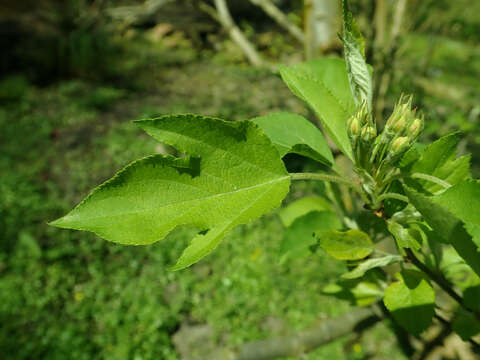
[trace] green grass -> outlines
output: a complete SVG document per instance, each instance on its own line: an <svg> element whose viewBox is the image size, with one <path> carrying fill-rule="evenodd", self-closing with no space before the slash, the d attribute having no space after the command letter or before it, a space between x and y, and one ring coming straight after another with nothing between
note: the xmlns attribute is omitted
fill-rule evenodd
<svg viewBox="0 0 480 360"><path fill-rule="evenodd" d="M202 79L220 73L224 76L213 99L202 88L186 93L172 88L169 98L153 94L136 94L119 89L99 90L87 83L68 82L45 89L28 86L17 99L5 101L0 117L1 150L0 171L3 175L0 184L0 235L2 239L0 251L0 348L3 359L179 359L171 338L183 324L209 324L216 334L213 339L224 345L232 345L305 328L320 318L340 315L350 310L349 304L321 294L322 287L345 270L344 265L320 254L279 265L278 251L283 229L277 215L273 213L254 223L236 228L215 252L195 266L180 272L168 271L194 233L193 229L178 229L161 242L145 247L126 247L107 242L89 233L61 230L47 226L47 222L65 213L93 187L111 176L118 169L134 159L162 150L157 144L128 120L179 109L239 119L279 109L307 113L306 109L293 99L277 77L248 70L214 67L193 80L185 77L183 81L202 83ZM365 352L376 353L380 360L384 352L392 359L401 359L392 336L383 328L378 328L363 339L354 339L350 344L343 339L312 352L304 359L362 359ZM300 182L293 191L295 196L314 191ZM184 70L187 74L196 72L198 68ZM257 87L252 81L258 78L262 85Z"/></svg>

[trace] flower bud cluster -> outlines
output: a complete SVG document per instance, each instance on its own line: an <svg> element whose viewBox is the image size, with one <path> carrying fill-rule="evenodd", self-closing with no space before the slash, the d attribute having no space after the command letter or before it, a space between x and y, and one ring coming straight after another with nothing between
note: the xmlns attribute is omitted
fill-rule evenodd
<svg viewBox="0 0 480 360"><path fill-rule="evenodd" d="M351 142L356 164L358 168L362 168L372 174L391 170L395 163L414 143L423 129L424 123L423 117L418 117L416 113L416 109L412 109L412 97L404 97L403 95L395 106L391 115L388 119L382 133L377 136L377 130L371 116L365 103L358 109L357 113L350 118L347 131Z"/></svg>

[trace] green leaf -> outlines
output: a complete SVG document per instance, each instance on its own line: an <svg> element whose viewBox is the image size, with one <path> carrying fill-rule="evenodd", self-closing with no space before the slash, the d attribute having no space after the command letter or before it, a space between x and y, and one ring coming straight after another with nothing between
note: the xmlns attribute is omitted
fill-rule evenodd
<svg viewBox="0 0 480 360"><path fill-rule="evenodd" d="M456 315L452 325L453 330L463 339L461 340L468 341L472 337L480 333L480 321L476 318L474 314L463 309L459 308Z"/></svg>
<svg viewBox="0 0 480 360"><path fill-rule="evenodd" d="M286 230L280 246L280 263L284 263L287 259L295 257L304 257L311 254L310 247L316 243L316 241L313 235L316 230L332 230L341 228L341 223L335 213L324 211L314 211L296 219L290 227Z"/></svg>
<svg viewBox="0 0 480 360"><path fill-rule="evenodd" d="M410 173L420 173L432 175L447 182L452 185L470 177L470 156L468 155L456 159L457 147L461 137L459 132L442 137L428 146L426 148L418 160L411 166ZM444 189L440 185L424 180L410 180L406 182L412 187L419 189L422 188L429 193L434 193Z"/></svg>
<svg viewBox="0 0 480 360"><path fill-rule="evenodd" d="M270 139L277 148L281 157L289 153L294 153L305 156L329 166L334 162L333 156L321 131L305 118L299 115L281 112L251 119L251 121L258 125Z"/></svg>
<svg viewBox="0 0 480 360"><path fill-rule="evenodd" d="M383 292L376 282L362 279L350 279L348 280L342 280L335 283L331 283L327 285L322 289L322 293L340 299L348 301L350 304L358 306L367 306L377 301L383 296Z"/></svg>
<svg viewBox="0 0 480 360"><path fill-rule="evenodd" d="M398 255L388 255L383 257L377 258L368 259L364 261L354 269L351 271L342 275L343 278L348 279L352 279L362 277L367 271L377 267L381 267L389 265L396 262L401 262L403 258Z"/></svg>
<svg viewBox="0 0 480 360"><path fill-rule="evenodd" d="M347 133L346 126L348 120L355 110L355 103L351 92L345 63L343 60L335 58L324 58L288 67L284 66L280 67L280 72L284 81L295 95L307 102L317 115L330 136L344 154L353 159L351 145Z"/></svg>
<svg viewBox="0 0 480 360"><path fill-rule="evenodd" d="M357 260L362 259L369 255L373 250L373 244L369 236L364 232L357 230L349 230L345 232L332 230L328 231L319 231L314 234L318 240L318 244L330 255L335 258L341 260Z"/></svg>
<svg viewBox="0 0 480 360"><path fill-rule="evenodd" d="M291 226L294 221L298 218L312 211L325 211L332 212L333 210L331 205L326 199L316 196L307 196L299 199L291 203L287 206L281 209L280 209L278 213L281 219L284 226L287 227Z"/></svg>
<svg viewBox="0 0 480 360"><path fill-rule="evenodd" d="M419 250L421 248L421 244L412 234L410 230L414 229L407 229L398 223L390 220L387 223L387 227L389 231L394 237L397 243L400 248L410 248L415 250Z"/></svg>
<svg viewBox="0 0 480 360"><path fill-rule="evenodd" d="M397 322L409 332L415 335L418 335L429 326L434 315L435 292L429 283L423 278L423 274L414 270L404 270L399 277L399 281L393 283L386 289L384 299L384 304Z"/></svg>
<svg viewBox="0 0 480 360"><path fill-rule="evenodd" d="M343 36L342 40L344 45L344 51L346 62L347 72L349 80L351 91L355 100L356 105L358 106L365 102L370 110L372 109L372 97L373 93L372 80L368 66L365 61L365 49L364 40L356 24L352 14L349 10L347 0L343 0Z"/></svg>
<svg viewBox="0 0 480 360"><path fill-rule="evenodd" d="M436 197L428 197L415 191L405 186L405 192L411 202L422 215L429 226L433 229L436 234L446 242L451 244L457 252L476 273L480 276L480 255L475 244L472 240L471 236L465 229L464 225L461 220L440 204L435 201Z"/></svg>
<svg viewBox="0 0 480 360"><path fill-rule="evenodd" d="M195 263L214 249L228 232L237 225L250 222L278 206L289 190L290 179L276 149L257 126L249 122L228 122L212 118L192 115L176 115L135 122L157 140L173 146L180 151L193 156L183 159L155 155L133 162L108 181L97 188L83 201L66 216L55 221L52 225L65 228L91 231L108 240L123 244L140 245L153 243L163 238L177 226L190 225L202 230L191 242L173 269L180 269Z"/></svg>

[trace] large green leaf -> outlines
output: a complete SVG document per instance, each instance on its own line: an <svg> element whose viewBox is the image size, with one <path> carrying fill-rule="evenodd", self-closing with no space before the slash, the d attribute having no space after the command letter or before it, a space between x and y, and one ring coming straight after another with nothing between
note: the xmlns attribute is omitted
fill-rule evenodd
<svg viewBox="0 0 480 360"><path fill-rule="evenodd" d="M284 208L280 209L278 213L285 227L291 226L294 221L298 218L312 211L325 211L332 212L333 210L331 204L325 199L321 197L315 196L306 196L294 201Z"/></svg>
<svg viewBox="0 0 480 360"><path fill-rule="evenodd" d="M414 270L404 270L399 276L399 281L393 283L389 285L385 292L384 301L385 305L397 322L409 332L415 335L418 335L429 326L434 315L435 295L434 291L430 284L424 279L422 273Z"/></svg>
<svg viewBox="0 0 480 360"><path fill-rule="evenodd" d="M349 230L345 232L332 230L328 231L318 231L314 233L318 240L318 244L330 255L335 258L341 260L357 260L362 259L369 255L373 250L373 244L369 236L364 232L357 230Z"/></svg>
<svg viewBox="0 0 480 360"><path fill-rule="evenodd" d="M387 220L387 226L389 231L394 237L397 243L400 248L410 248L418 251L421 247L421 243L417 239L417 238L413 236L412 232L415 229L408 229L404 227L400 224L391 220Z"/></svg>
<svg viewBox="0 0 480 360"><path fill-rule="evenodd" d="M457 252L476 273L480 276L480 255L475 244L472 240L472 236L466 231L464 224L461 220L439 203L435 201L435 197L428 197L415 191L411 188L405 187L405 192L410 201L421 214L430 227L434 230L435 234L446 242L451 244Z"/></svg>
<svg viewBox="0 0 480 360"><path fill-rule="evenodd" d="M179 269L189 266L211 252L234 226L252 221L278 206L289 190L290 179L274 146L257 126L249 122L228 122L212 118L190 115L177 115L138 121L138 125L156 139L172 146L191 157L183 159L154 155L134 162L122 170L114 177L94 190L90 195L68 214L51 224L59 227L91 231L108 240L124 244L149 244L161 239L177 226L192 225L201 230L184 252L173 269Z"/></svg>
<svg viewBox="0 0 480 360"><path fill-rule="evenodd" d="M259 126L271 140L278 150L281 157L289 153L294 153L309 157L326 165L331 166L334 161L332 154L321 131L305 118L299 115L282 112L259 117L250 120Z"/></svg>
<svg viewBox="0 0 480 360"><path fill-rule="evenodd" d="M350 87L356 103L358 106L365 102L371 111L372 101L373 92L372 81L369 69L365 61L365 49L364 40L356 24L352 14L349 9L347 0L343 0L343 37L344 51L346 62L347 72L349 79Z"/></svg>
<svg viewBox="0 0 480 360"><path fill-rule="evenodd" d="M331 230L341 228L341 223L336 214L328 211L313 211L296 219L286 230L280 246L280 263L284 263L287 259L295 257L305 257L312 253L309 248L316 243L316 241L313 235L316 230Z"/></svg>
<svg viewBox="0 0 480 360"><path fill-rule="evenodd" d="M345 63L343 60L335 58L323 58L317 60L288 67L282 66L280 70L282 78L294 94L308 103L320 119L323 125L340 150L351 159L353 159L351 145L347 134L346 125L349 118L354 112L355 108L355 103L351 92Z"/></svg>

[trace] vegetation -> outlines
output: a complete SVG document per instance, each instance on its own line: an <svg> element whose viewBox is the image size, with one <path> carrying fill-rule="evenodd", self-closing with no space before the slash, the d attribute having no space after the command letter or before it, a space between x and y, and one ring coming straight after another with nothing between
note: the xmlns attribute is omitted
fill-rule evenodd
<svg viewBox="0 0 480 360"><path fill-rule="evenodd" d="M6 358L121 358L168 359L204 357L221 347L229 350L260 339L296 334L307 327L315 329L318 318L331 318L352 312L352 305L368 306L381 298L389 281L384 300L393 317L371 330L344 337L302 356L308 359L412 358L407 351L421 350L420 338L429 350L442 351L445 358L469 358L477 330L472 313L478 302L476 277L465 262L476 268L475 252L458 250L462 260L451 245L436 246L431 231L449 233L443 226L468 222L462 238L467 243L475 229L474 182L461 182L468 172L468 157L455 158L458 142L462 155L471 150L472 174L478 176L475 90L478 83L475 41L475 20L458 11L457 5L411 1L412 25L400 37L391 85L385 95L384 117L401 112L411 128L419 116L407 110L410 98L399 100L401 92L416 94L412 100L425 114L425 129L404 160L382 168L383 175L405 164L387 190L402 197L387 199L384 192L362 192L364 199L344 182L293 181L284 202L287 206L254 222L233 228L215 252L187 270L168 272L197 231L191 227L173 230L164 241L143 247L124 246L102 241L91 233L62 231L46 225L46 221L62 215L93 187L133 160L156 152L182 158L183 149L160 144L138 131L129 119L154 118L168 113L191 112L207 114L196 125L223 124L210 130L246 135L246 141L263 141L273 162L258 158L264 169L269 166L285 166L272 158L275 151L279 153L289 173L313 173L328 180L339 180L337 173L322 177L331 168L354 178L347 160L350 147L359 174L372 174L369 164L380 170L381 157L368 164L362 154L376 146L361 128L382 127L382 122L372 123L368 94L358 90L351 95L345 64L340 60L322 60L282 68L282 76L293 91L307 83L303 75L313 67L318 77L326 64L341 92L358 124L342 135L328 120L313 95L300 96L312 106L336 145L312 127L313 112L292 97L276 75L265 69L246 66L241 52L207 15L198 17L208 24L208 45L177 24L154 42L154 34L162 33L154 22L122 25L125 35L119 36L109 19L97 26L116 47L116 56L104 58L108 71L94 65L98 56L86 57L84 71L44 72L35 61L26 67L4 67L0 88L0 146L2 150L0 193L0 288L1 350ZM269 62L290 54L302 52L282 29L264 18L253 20L229 1L232 16ZM424 216L431 229L394 216L404 205L405 195ZM184 179L196 174L195 159L167 160L182 171ZM140 124L155 136L165 136L156 126L168 124L168 116ZM362 30L369 12L365 2L351 2ZM299 25L300 4L276 2ZM428 158L437 156L436 147L443 149L449 160L432 171ZM441 324L458 308L452 327L467 341L463 342L451 335L452 328ZM256 126L239 121L232 128L214 118L241 120L252 118ZM448 135L425 149L421 144L459 129L465 133ZM220 218L206 217L202 220L222 232ZM432 207L452 221L447 222L428 217ZM372 62L372 36L365 39L367 61ZM256 185L264 183L268 173L257 172L251 176ZM280 121L298 125L286 133L274 125ZM458 181L458 185L431 200L429 196ZM401 250L398 255L392 241L381 238L392 232ZM367 256L366 260L335 261L330 255L346 258ZM405 257L410 259L398 280L394 277ZM310 233L320 228L331 231L314 240ZM352 227L353 221L360 225L356 233L338 233ZM425 39L433 33L437 39L430 50ZM429 25L440 13L442 28ZM210 160L212 171L221 171L219 161ZM26 49L43 56L40 49L24 43ZM403 151L401 142L391 139L391 146ZM349 252L335 245L347 239ZM430 278L441 272L448 281L448 288L442 279ZM352 255L350 240L361 244ZM461 207L457 199L468 199L469 207ZM410 297L408 309L398 296ZM406 337L399 324L416 335ZM198 147L200 160L210 155ZM432 302L438 317L431 321ZM361 210L362 203L370 203L370 210ZM186 116L170 126L193 119ZM399 182L416 190L400 189ZM266 141L256 125L271 139ZM371 210L389 219L386 223ZM312 175L294 175L298 180ZM427 272L427 278L412 269ZM68 59L58 60L67 68ZM240 162L238 171L249 166ZM462 301L463 310L452 298ZM450 86L453 75L457 86ZM85 36L93 34L87 26ZM316 95L326 91L318 87Z"/></svg>

